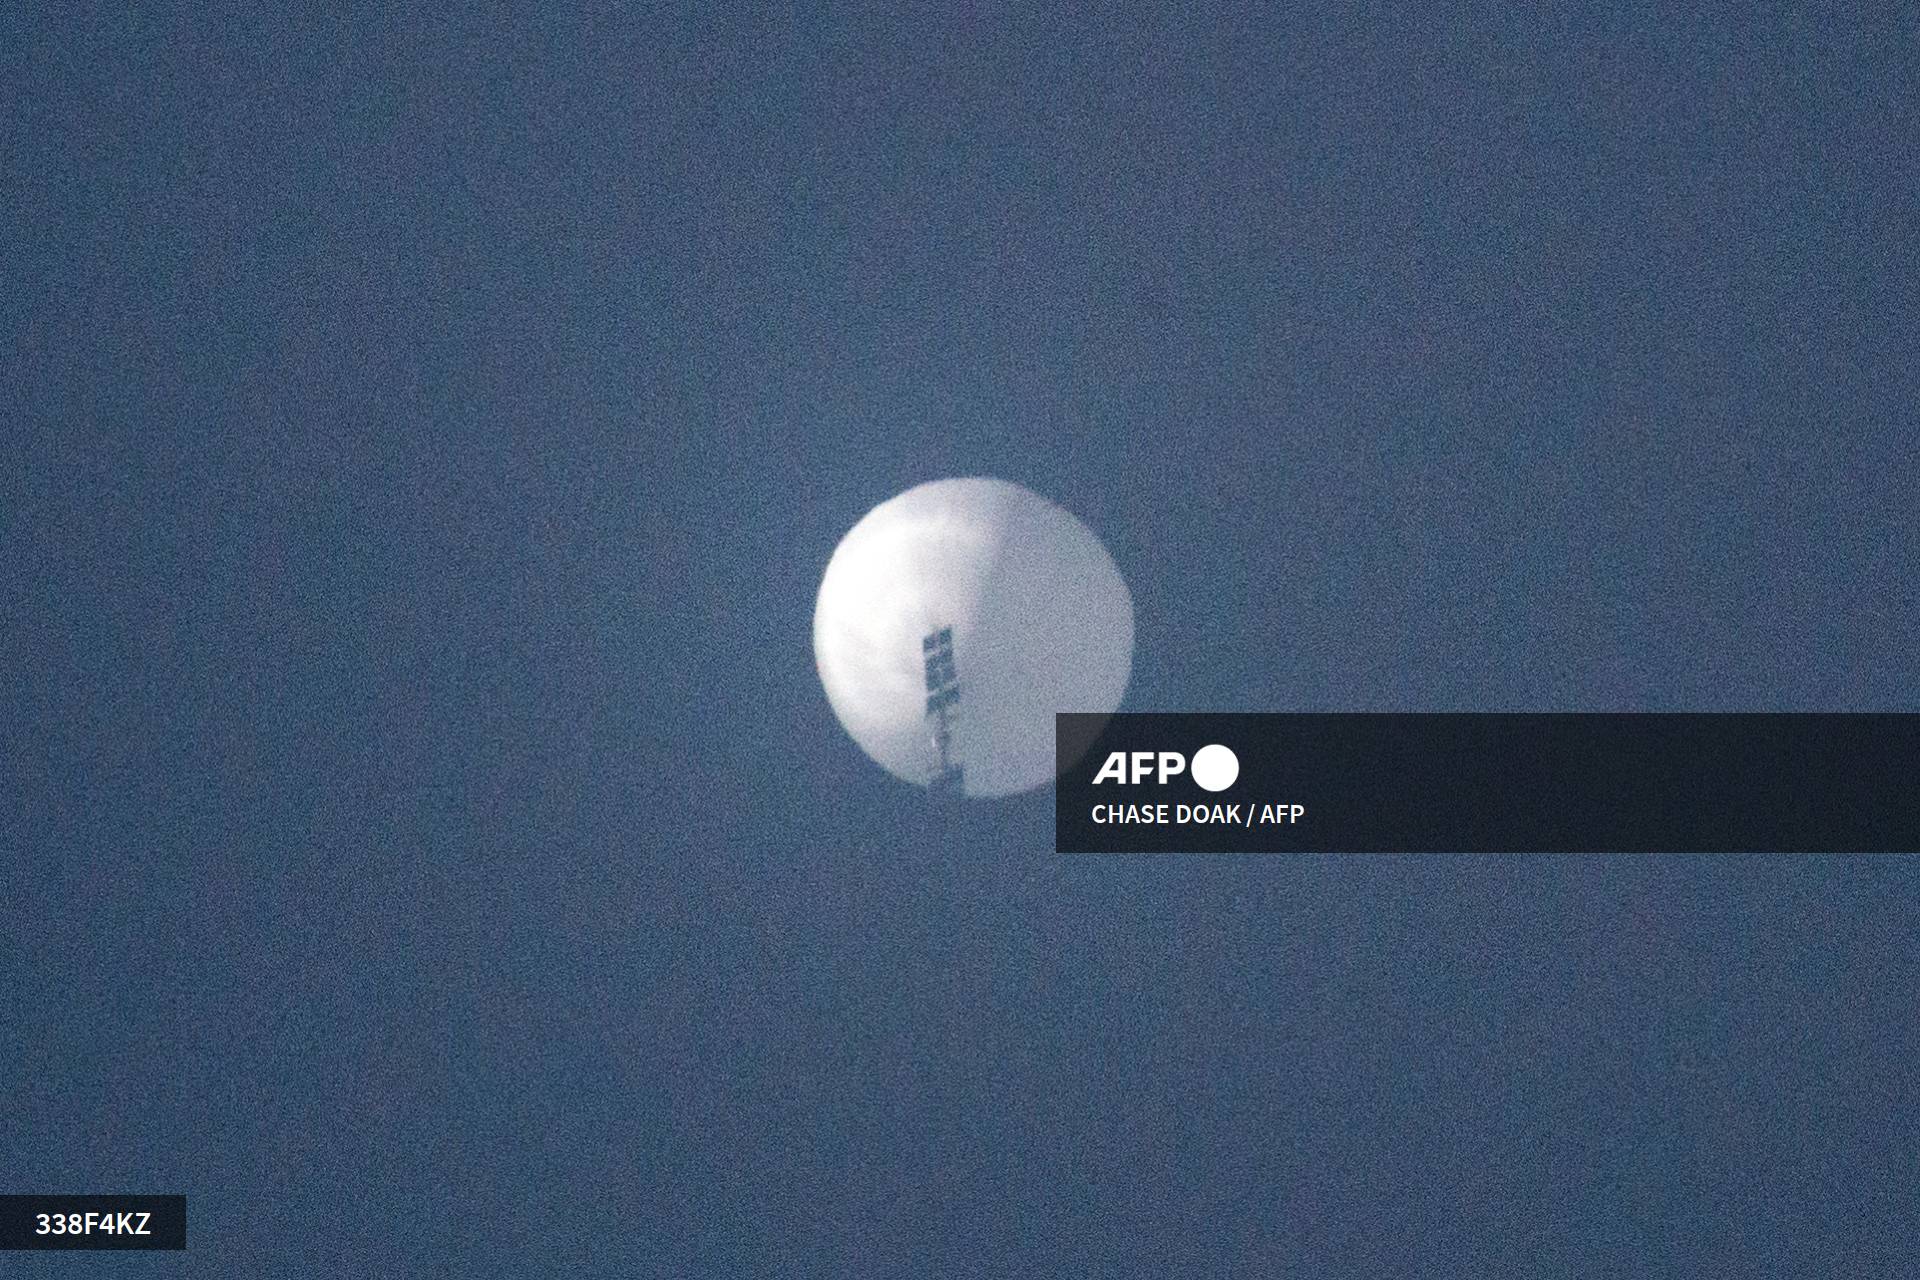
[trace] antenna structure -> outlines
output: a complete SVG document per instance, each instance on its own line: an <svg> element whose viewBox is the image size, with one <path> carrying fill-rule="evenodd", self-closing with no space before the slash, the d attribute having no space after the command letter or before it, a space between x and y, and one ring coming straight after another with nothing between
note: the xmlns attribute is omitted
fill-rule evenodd
<svg viewBox="0 0 1920 1280"><path fill-rule="evenodd" d="M927 694L926 715L930 723L934 759L929 784L930 791L937 795L961 795L964 788L963 768L951 758L952 727L960 692L953 650L952 629L949 625L923 637L923 654Z"/></svg>

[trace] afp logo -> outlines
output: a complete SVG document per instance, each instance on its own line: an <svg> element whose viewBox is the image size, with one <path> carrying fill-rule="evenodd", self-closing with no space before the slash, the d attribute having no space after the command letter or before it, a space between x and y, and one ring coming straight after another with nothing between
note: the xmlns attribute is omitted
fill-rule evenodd
<svg viewBox="0 0 1920 1280"><path fill-rule="evenodd" d="M1173 777L1189 770L1186 758L1178 752L1117 751L1110 753L1092 780L1095 785L1105 782L1140 784L1151 776L1158 783L1164 785ZM1234 752L1224 745L1212 744L1203 747L1193 755L1190 774L1195 784L1210 792L1223 791L1237 781L1239 762Z"/></svg>

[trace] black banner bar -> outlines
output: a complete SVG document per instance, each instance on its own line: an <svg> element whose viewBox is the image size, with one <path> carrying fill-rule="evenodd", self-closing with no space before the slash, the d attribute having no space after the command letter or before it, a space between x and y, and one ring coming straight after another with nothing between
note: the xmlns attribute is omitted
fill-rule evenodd
<svg viewBox="0 0 1920 1280"><path fill-rule="evenodd" d="M1920 851L1920 714L1588 714L1152 714L1057 717L1056 849L1061 852L1704 852L1872 853ZM1238 767L1231 784L1211 791L1196 781L1191 763L1208 746L1224 747ZM1213 750L1200 760L1203 782L1219 784L1230 756Z"/></svg>
<svg viewBox="0 0 1920 1280"><path fill-rule="evenodd" d="M0 1195L0 1250L96 1250L109 1249L184 1250L186 1246L186 1198L182 1195Z"/></svg>

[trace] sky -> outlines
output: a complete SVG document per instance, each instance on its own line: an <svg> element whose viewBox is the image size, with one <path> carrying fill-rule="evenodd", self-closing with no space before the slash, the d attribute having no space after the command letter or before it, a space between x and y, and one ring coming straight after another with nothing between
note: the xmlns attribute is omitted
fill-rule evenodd
<svg viewBox="0 0 1920 1280"><path fill-rule="evenodd" d="M812 599L837 539L878 501L944 475L998 475L1065 505L1106 541L1137 608L1130 710L1918 710L1920 25L1899 5L1245 8L950 5L908 15L834 6L259 7L71 5L0 14L0 671L0 1191L186 1193L191 1248L111 1264L166 1275L1889 1275L1913 1267L1920 1142L1920 861L1906 857L1066 857L1052 852L1052 792L940 811L864 759L833 718L812 665ZM15 1255L8 1275L96 1275L98 1255Z"/></svg>

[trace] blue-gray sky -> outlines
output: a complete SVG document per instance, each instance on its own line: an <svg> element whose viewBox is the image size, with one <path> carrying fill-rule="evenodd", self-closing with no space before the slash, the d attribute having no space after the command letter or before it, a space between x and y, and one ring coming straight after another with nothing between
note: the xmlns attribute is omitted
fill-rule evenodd
<svg viewBox="0 0 1920 1280"><path fill-rule="evenodd" d="M836 539L878 500L945 474L1002 475L1062 502L1107 539L1139 610L1132 709L1916 709L1920 32L1903 7L1307 8L1289 12L947 6L913 17L714 6L452 10L66 5L1 15L0 756L0 1191L185 1191L192 1250L113 1266L194 1275L1886 1275L1912 1265L1920 1079L1920 863L1903 858L1056 858L1048 792L936 821L838 730L811 667L812 592ZM13 1256L22 1275L92 1275L87 1256Z"/></svg>

